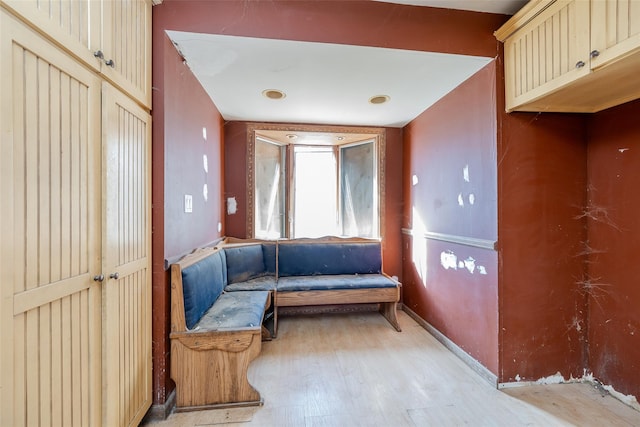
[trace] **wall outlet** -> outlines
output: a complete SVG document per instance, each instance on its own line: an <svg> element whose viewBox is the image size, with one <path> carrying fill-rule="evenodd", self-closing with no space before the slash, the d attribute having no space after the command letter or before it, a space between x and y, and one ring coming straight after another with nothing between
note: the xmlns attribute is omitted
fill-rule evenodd
<svg viewBox="0 0 640 427"><path fill-rule="evenodd" d="M187 213L192 213L193 207L193 200L192 195L185 195L184 200L184 212Z"/></svg>

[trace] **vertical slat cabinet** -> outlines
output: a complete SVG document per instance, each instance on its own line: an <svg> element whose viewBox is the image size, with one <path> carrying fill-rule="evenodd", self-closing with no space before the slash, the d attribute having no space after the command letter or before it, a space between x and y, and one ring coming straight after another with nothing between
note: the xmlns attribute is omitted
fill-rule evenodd
<svg viewBox="0 0 640 427"><path fill-rule="evenodd" d="M150 0L131 1L127 0L105 0L104 4L103 25L103 38L102 49L104 56L102 71L105 77L136 99L144 106L149 109L151 105L151 5Z"/></svg>
<svg viewBox="0 0 640 427"><path fill-rule="evenodd" d="M151 274L150 231L150 163L151 119L149 114L129 98L108 84L104 83L103 96L104 180L103 193L105 220L103 243L105 282L103 294L104 343L105 367L104 425L137 426L151 404Z"/></svg>
<svg viewBox="0 0 640 427"><path fill-rule="evenodd" d="M102 0L0 0L0 3L14 12L71 53L97 72L101 69L102 61L94 56L94 52L100 49L102 44L101 35L101 18Z"/></svg>
<svg viewBox="0 0 640 427"><path fill-rule="evenodd" d="M585 0L557 0L537 15L525 26L519 29L505 41L505 90L507 111L537 99L564 86L589 73L589 2Z"/></svg>
<svg viewBox="0 0 640 427"><path fill-rule="evenodd" d="M50 0L46 1L0 0L0 152L0 190L3 198L0 204L0 409L0 426L46 425L57 426L101 426L138 425L151 403L150 158L150 2L143 0ZM107 66L106 59L93 56L94 42L125 52L116 56L119 66ZM105 28L104 21L119 23Z"/></svg>
<svg viewBox="0 0 640 427"><path fill-rule="evenodd" d="M64 49L95 70L147 108L151 108L151 5L150 0L21 0L0 0L2 4L45 33Z"/></svg>
<svg viewBox="0 0 640 427"><path fill-rule="evenodd" d="M0 120L0 190L2 197L0 208L0 343L0 426L42 425L53 426L76 426L99 425L101 418L101 284L93 278L101 273L101 191L100 102L101 82L99 77L0 7L0 90L2 98Z"/></svg>
<svg viewBox="0 0 640 427"><path fill-rule="evenodd" d="M596 69L603 67L616 60L632 52L640 50L640 0L591 0L591 68Z"/></svg>

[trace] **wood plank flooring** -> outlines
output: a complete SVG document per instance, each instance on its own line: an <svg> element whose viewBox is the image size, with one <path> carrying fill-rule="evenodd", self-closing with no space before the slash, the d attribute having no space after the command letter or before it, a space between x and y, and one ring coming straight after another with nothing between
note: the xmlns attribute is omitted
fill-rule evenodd
<svg viewBox="0 0 640 427"><path fill-rule="evenodd" d="M308 316L281 317L278 339L263 343L262 353L253 363L249 372L250 382L260 391L265 402L264 407L225 409L172 414L167 420L149 424L155 426L272 426L276 427L365 426L640 426L640 413L588 384L570 384L521 387L498 391L473 371L403 312L399 312L399 319L403 332L398 333L377 313L328 314Z"/></svg>

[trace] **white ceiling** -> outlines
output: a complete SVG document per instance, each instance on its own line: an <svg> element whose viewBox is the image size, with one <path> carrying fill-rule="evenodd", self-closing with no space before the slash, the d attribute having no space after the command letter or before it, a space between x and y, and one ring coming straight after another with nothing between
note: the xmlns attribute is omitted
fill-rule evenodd
<svg viewBox="0 0 640 427"><path fill-rule="evenodd" d="M526 4L528 0L375 0L385 2L421 6L425 6L443 8L464 10L511 15L512 15Z"/></svg>
<svg viewBox="0 0 640 427"><path fill-rule="evenodd" d="M226 121L242 121L400 127L405 125L488 63L493 58L357 46L280 40L170 31L166 32ZM399 0L392 2L431 6L445 5L450 8L460 8L502 13L511 13L522 4L523 0ZM286 97L279 100L268 99L261 93L269 88L285 92ZM372 105L367 100L376 95L386 95L391 98L386 104Z"/></svg>

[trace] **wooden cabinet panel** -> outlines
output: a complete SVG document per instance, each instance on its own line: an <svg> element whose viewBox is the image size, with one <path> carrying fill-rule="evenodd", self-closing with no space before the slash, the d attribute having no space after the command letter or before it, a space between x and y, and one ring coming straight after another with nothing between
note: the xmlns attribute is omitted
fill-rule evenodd
<svg viewBox="0 0 640 427"><path fill-rule="evenodd" d="M538 15L527 25L518 30L505 41L506 93L508 110L538 98L549 92L561 87L588 73L589 25L589 3L581 0L556 1Z"/></svg>
<svg viewBox="0 0 640 427"><path fill-rule="evenodd" d="M84 47L83 31L60 35L75 25L41 20L42 27L27 22L4 6L0 8L0 135L0 192L2 199L0 210L0 338L0 426L45 425L59 426L138 425L151 403L150 158L150 114L140 103L109 83L101 74L42 33L44 25L56 37L75 39ZM61 1L76 18L69 22L78 22L84 10L71 7L83 2ZM132 69L123 55L123 65L113 73ZM138 26L138 20L131 18L126 25ZM59 4L54 0L37 6ZM140 7L148 4L135 1Z"/></svg>
<svg viewBox="0 0 640 427"><path fill-rule="evenodd" d="M64 49L76 56L95 70L101 70L101 61L92 54L102 46L101 35L101 0L0 0L1 3L13 11L39 30L52 38Z"/></svg>
<svg viewBox="0 0 640 427"><path fill-rule="evenodd" d="M105 56L102 71L107 78L137 100L147 108L151 107L151 4L149 0L132 1L128 0L110 0L105 3L103 20L104 30L103 51Z"/></svg>
<svg viewBox="0 0 640 427"><path fill-rule="evenodd" d="M105 368L105 375L109 378L105 390L104 425L138 425L151 404L151 246L150 217L151 195L150 166L151 116L129 98L108 84L104 82L103 95L104 176L105 230L103 241L103 266L105 274L104 298Z"/></svg>
<svg viewBox="0 0 640 427"><path fill-rule="evenodd" d="M0 425L38 425L81 426L100 424L101 362L99 355L101 350L101 285L92 278L101 272L101 200L100 135L100 99L101 83L99 77L0 8L0 53L3 58L0 69L0 86L2 95L0 177L0 188L3 200L0 206L0 297L1 304Z"/></svg>
<svg viewBox="0 0 640 427"><path fill-rule="evenodd" d="M640 97L640 0L531 0L526 6L496 32L496 37L505 43L505 90L507 111L596 112Z"/></svg>
<svg viewBox="0 0 640 427"><path fill-rule="evenodd" d="M51 37L61 48L66 50L98 72L147 108L151 107L151 0L50 0L46 1L28 0L0 0L3 4L37 29Z"/></svg>
<svg viewBox="0 0 640 427"><path fill-rule="evenodd" d="M640 49L640 0L591 0L591 49L592 55L591 68L596 69Z"/></svg>

